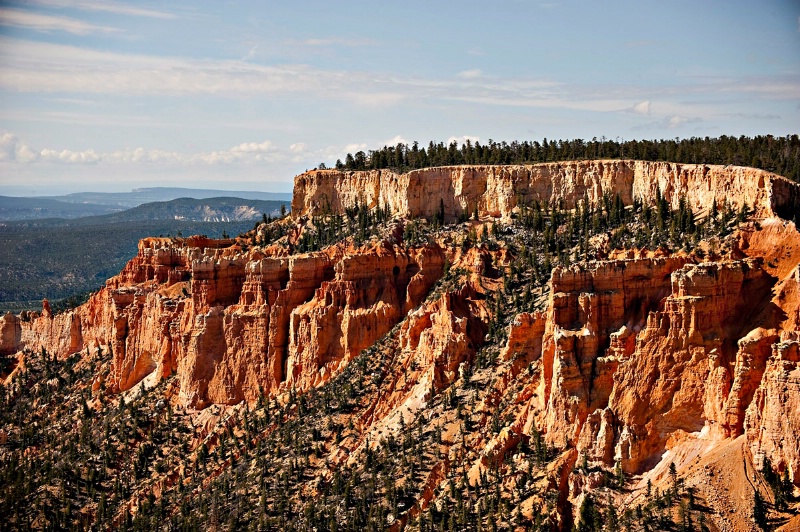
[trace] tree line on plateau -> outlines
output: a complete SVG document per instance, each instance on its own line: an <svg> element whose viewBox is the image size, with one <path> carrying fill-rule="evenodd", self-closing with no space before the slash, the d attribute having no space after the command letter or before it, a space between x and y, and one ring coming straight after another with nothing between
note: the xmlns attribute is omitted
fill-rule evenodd
<svg viewBox="0 0 800 532"><path fill-rule="evenodd" d="M337 160L335 168L341 170L367 170L392 169L401 172L433 166L523 164L577 160L610 159L631 159L699 164L715 164L749 166L771 171L800 183L800 138L796 134L783 137L770 135L750 137L721 136L717 138L703 138L647 140L613 140L604 137L587 141L582 139L529 141L497 142L490 140L484 144L467 140L461 144L455 141L446 144L430 142L426 148L415 141L411 145L402 143L364 152L348 153L344 161ZM318 169L327 169L323 162Z"/></svg>

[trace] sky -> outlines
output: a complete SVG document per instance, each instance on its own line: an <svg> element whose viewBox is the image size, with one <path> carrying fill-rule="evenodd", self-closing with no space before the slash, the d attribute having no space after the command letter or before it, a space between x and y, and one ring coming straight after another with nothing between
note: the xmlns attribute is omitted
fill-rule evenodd
<svg viewBox="0 0 800 532"><path fill-rule="evenodd" d="M323 162L329 166L347 154L402 142L499 141L583 138L654 139L800 133L800 0L543 1L508 0L414 1L171 1L29 0L22 2L0 1L0 195L56 194L80 191L124 191L139 187L161 186L290 192L294 176Z"/></svg>

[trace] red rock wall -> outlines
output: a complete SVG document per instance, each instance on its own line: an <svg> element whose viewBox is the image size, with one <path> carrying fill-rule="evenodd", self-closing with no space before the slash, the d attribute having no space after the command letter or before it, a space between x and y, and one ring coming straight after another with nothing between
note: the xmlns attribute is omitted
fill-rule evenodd
<svg viewBox="0 0 800 532"><path fill-rule="evenodd" d="M59 356L100 346L114 351L112 373L107 384L114 390L127 390L155 372L157 378L178 374L180 401L197 408L213 403L231 404L257 398L260 392L275 394L292 387L302 392L327 380L359 352L379 339L411 309L417 307L432 284L441 276L445 261L443 252L437 246L406 250L384 244L365 252L335 246L325 252L291 256L264 256L262 252L243 253L235 248L218 249L215 241L144 239L137 256L88 303L72 311L54 317L46 313L25 326L14 346L37 350L43 347Z"/></svg>

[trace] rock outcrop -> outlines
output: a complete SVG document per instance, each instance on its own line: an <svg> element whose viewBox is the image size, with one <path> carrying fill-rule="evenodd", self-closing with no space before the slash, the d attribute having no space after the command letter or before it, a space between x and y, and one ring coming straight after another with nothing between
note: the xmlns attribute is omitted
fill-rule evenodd
<svg viewBox="0 0 800 532"><path fill-rule="evenodd" d="M715 201L720 209L725 201L737 209L746 203L761 217L776 215L785 217L800 210L800 185L766 171L746 167L623 160L596 160L520 165L486 166L460 166L429 168L398 174L389 170L359 171L316 170L299 175L295 178L292 212L294 216L324 212L341 212L358 204L371 208L388 206L392 212L410 216L434 217L442 207L448 221L472 215L476 210L480 216L509 217L522 203L564 201L566 206L572 206L585 198L595 204L605 195L619 194L625 205L637 199L651 204L659 191L674 209L683 198L695 212L707 212Z"/></svg>
<svg viewBox="0 0 800 532"><path fill-rule="evenodd" d="M125 391L153 373L157 380L177 372L180 382L180 398L184 404L199 408L211 403L232 404L293 388L302 392L325 381L364 348L371 345L412 309L419 305L432 284L442 275L445 259L441 248L425 247L407 250L386 243L364 252L339 245L322 252L289 256L281 249L266 257L262 251L244 252L227 242L194 237L186 240L146 239L141 242L138 255L88 303L72 311L54 317L46 312L9 342L9 348L45 349L60 356L82 350L100 347L113 351L113 371L107 384L112 390ZM4 318L4 329L19 325L11 318Z"/></svg>
<svg viewBox="0 0 800 532"><path fill-rule="evenodd" d="M0 317L0 355L5 355L15 353L18 349L21 338L21 330L20 319L9 311L5 316Z"/></svg>
<svg viewBox="0 0 800 532"><path fill-rule="evenodd" d="M794 224L772 216L800 209L798 185L763 171L743 168L630 161L590 161L527 166L434 168L407 173L314 171L296 177L292 229L284 244L243 250L242 240L142 239L137 256L83 306L54 316L46 304L41 314L22 321L11 314L0 319L0 354L43 349L61 358L79 351L112 353L103 384L110 393L125 392L146 379L148 386L173 375L171 402L190 410L277 397L278 402L320 386L342 373L359 353L380 353L375 366L363 370L358 399L331 423L332 444L313 448L326 476L342 464L352 466L373 443L402 436L403 428L419 419L418 431L438 434L435 462L413 511L419 514L457 468L474 487L487 470L536 449L538 461L550 460L538 480L559 493L553 512L567 517L586 493L601 486L604 472L618 467L619 474L661 476L671 460L688 462L702 453L725 449L745 462L742 471L752 471L766 460L800 487L800 237ZM477 210L481 217L510 217L521 204L533 201L598 202L605 194L619 194L624 202L654 199L659 192L676 208L683 197L696 212L725 201L736 207L749 203L759 220L740 227L727 241L724 256L684 251L673 254L624 250L616 258L556 267L523 311L503 281L519 267L514 246L499 240L479 245L447 229L416 245L402 244L402 220L381 238L358 247L350 239L311 253L291 253L303 229L304 216L358 206L387 207L396 214L433 216L443 207L447 217L458 218ZM501 299L515 311L504 337L498 316ZM485 223L474 221L472 226L487 235Z"/></svg>
<svg viewBox="0 0 800 532"><path fill-rule="evenodd" d="M544 319L521 313L512 324L503 357L519 357L533 362L527 405L516 425L531 436L536 429L553 446L573 446L591 462L611 467L618 463L627 473L640 473L654 467L668 448L689 437L720 441L745 434L757 467L765 456L780 472L787 468L794 483L799 483L797 445L800 435L797 400L800 395L798 342L792 339L797 333L796 324L779 305L781 298L773 295L776 285L785 288L790 279L778 280L768 272L761 258L698 264L686 257L668 257L596 262L553 271L550 302ZM793 310L794 300L784 297L783 301Z"/></svg>

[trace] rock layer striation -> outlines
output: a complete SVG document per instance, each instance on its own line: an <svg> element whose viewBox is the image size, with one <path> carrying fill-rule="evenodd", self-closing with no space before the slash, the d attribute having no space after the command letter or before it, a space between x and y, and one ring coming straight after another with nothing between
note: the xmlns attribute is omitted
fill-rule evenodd
<svg viewBox="0 0 800 532"><path fill-rule="evenodd" d="M458 166L427 168L399 174L390 170L355 171L317 170L298 175L295 179L292 212L295 216L325 212L341 212L356 205L363 205L371 208L388 206L392 212L410 216L434 217L443 207L446 219L451 221L478 212L479 216L508 217L522 204L563 201L567 207L585 199L596 204L607 194L612 197L618 194L626 205L636 200L652 203L659 192L676 209L682 197L694 211L707 211L715 201L720 209L726 200L736 209L746 203L760 218L775 215L791 218L800 206L800 185L770 172L747 167L624 160L593 160L521 165L477 166Z"/></svg>

